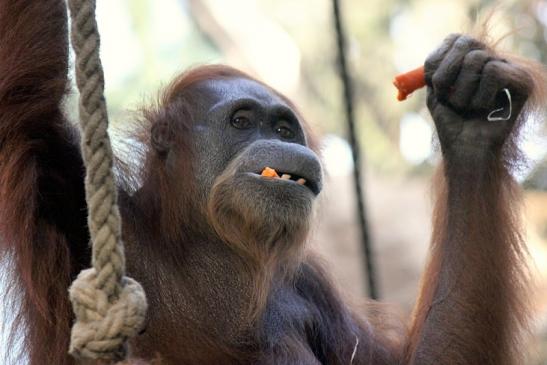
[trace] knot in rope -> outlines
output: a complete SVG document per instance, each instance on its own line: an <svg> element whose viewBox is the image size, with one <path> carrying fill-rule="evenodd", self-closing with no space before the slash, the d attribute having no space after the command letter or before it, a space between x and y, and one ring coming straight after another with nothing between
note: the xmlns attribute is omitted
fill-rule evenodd
<svg viewBox="0 0 547 365"><path fill-rule="evenodd" d="M115 361L125 357L125 341L138 334L144 325L146 312L146 300L141 285L130 278L124 278L124 284L116 301L109 298L105 291L97 288L100 280L95 269L91 268L81 272L72 285L69 292L75 314L78 319L72 330L70 352L73 356L86 358L110 360Z"/></svg>
<svg viewBox="0 0 547 365"><path fill-rule="evenodd" d="M81 149L86 171L85 189L89 214L88 223L92 247L92 268L82 272L73 283L69 291L76 318L71 337L70 353L75 356L93 359L117 360L125 358L125 340L138 334L144 324L147 304L143 288L135 281L125 276L125 259L121 234L121 219L117 203L117 190L112 169L113 163L113 155L108 132L108 118L104 93L104 77L99 55L99 47L100 39L95 18L95 0L68 0L71 18L71 38L76 57L76 81L80 94L79 112L82 135Z"/></svg>

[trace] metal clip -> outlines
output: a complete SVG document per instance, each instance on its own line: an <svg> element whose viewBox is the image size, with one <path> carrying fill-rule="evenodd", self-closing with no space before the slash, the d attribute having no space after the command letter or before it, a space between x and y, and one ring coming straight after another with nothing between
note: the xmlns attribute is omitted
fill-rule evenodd
<svg viewBox="0 0 547 365"><path fill-rule="evenodd" d="M493 121L506 121L510 119L512 115L512 101L510 91L506 88L502 89L502 91L504 91L507 97L509 104L509 108L508 115L505 117L498 116L498 118L492 115L496 113L504 110L506 108L502 108L496 109L490 112L487 117L487 120L492 122Z"/></svg>

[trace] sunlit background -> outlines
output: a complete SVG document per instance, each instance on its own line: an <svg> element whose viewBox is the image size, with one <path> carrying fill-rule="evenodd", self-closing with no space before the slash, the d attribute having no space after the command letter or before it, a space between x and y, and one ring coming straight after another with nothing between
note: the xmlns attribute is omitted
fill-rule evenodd
<svg viewBox="0 0 547 365"><path fill-rule="evenodd" d="M132 114L128 112L154 100L158 90L179 72L192 65L221 62L240 68L270 84L294 100L322 137L323 155L328 170L328 180L319 220L311 244L325 255L336 280L347 295L358 300L365 297L366 291L362 252L359 240L351 173L353 167L350 148L347 142L341 84L337 73L336 50L331 0L98 0L98 20L102 38L102 59L105 71L107 100L112 123L119 126L131 123ZM431 202L429 196L429 178L438 159L433 126L425 106L424 91L418 92L404 103L397 103L391 81L394 75L422 64L425 58L449 33L470 31L476 19L485 17L494 11L491 21L491 35L495 38L507 36L501 43L501 47L547 64L547 1L411 0L343 0L342 7L348 38L348 56L355 89L358 136L365 156L361 168L366 176L364 186L381 299L399 307L405 315L409 314L417 294L418 280L425 261L430 229ZM537 335L530 345L530 365L547 364L547 126L536 121L528 127L522 146L530 159L528 165L515 175L526 187L526 217L529 246L539 287L534 293L534 330ZM75 113L76 98L72 95L67 102L70 113Z"/></svg>

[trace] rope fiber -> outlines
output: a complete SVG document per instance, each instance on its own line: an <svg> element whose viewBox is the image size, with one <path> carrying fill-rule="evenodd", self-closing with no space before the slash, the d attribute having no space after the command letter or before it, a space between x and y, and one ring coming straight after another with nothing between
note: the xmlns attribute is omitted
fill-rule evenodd
<svg viewBox="0 0 547 365"><path fill-rule="evenodd" d="M113 170L113 158L110 140L107 132L108 120L104 91L104 77L99 54L99 36L95 16L95 0L68 0L71 18L71 39L76 58L76 81L80 94L79 115L82 134L81 149L86 170L85 189L89 214L88 223L92 245L92 267L80 273L69 289L70 298L76 318L71 334L70 354L79 359L98 359L110 361L123 360L127 355L126 340L138 334L144 325L147 305L144 289L134 280L125 276L125 260L121 235L121 220L117 202L117 193Z"/></svg>

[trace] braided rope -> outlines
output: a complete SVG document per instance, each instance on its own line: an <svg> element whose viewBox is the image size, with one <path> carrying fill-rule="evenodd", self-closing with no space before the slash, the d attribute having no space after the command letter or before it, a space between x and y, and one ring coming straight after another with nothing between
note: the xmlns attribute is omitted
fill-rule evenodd
<svg viewBox="0 0 547 365"><path fill-rule="evenodd" d="M145 295L141 286L134 280L125 276L125 260L121 235L121 220L117 202L116 186L112 169L113 161L111 145L107 131L108 119L104 94L104 77L99 55L99 36L95 16L95 0L68 0L72 23L71 35L72 43L76 56L76 80L80 95L80 125L82 132L81 148L87 172L85 183L87 204L89 211L88 222L92 246L92 268L82 271L72 285L69 292L76 318L71 335L70 353L77 358L100 359L112 361L123 359L126 355L125 340L136 335L143 327L147 306Z"/></svg>

